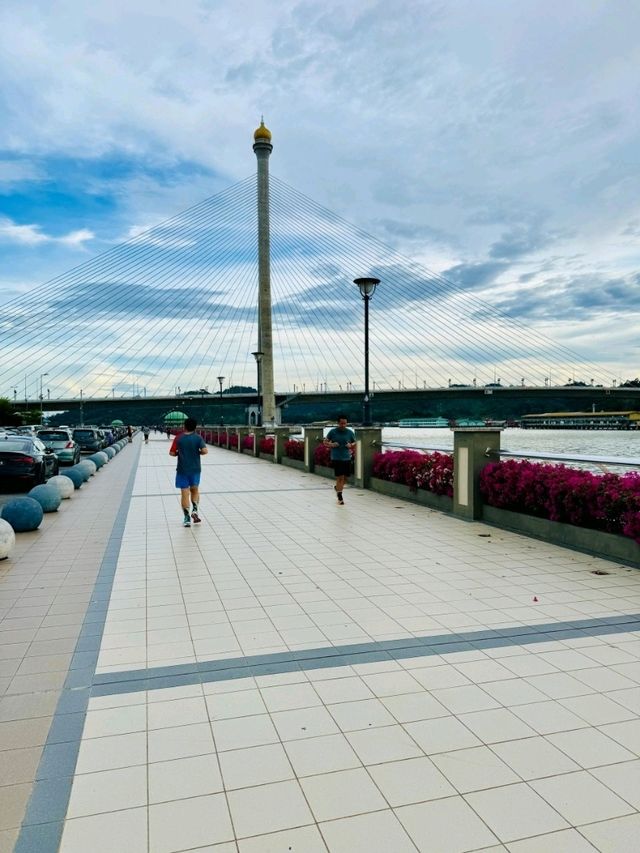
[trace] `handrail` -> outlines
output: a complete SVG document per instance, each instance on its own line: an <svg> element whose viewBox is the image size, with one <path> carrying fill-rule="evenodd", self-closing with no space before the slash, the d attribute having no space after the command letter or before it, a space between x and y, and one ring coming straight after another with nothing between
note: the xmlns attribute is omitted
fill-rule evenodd
<svg viewBox="0 0 640 853"><path fill-rule="evenodd" d="M589 463L596 465L607 465L625 467L640 468L640 458L620 457L599 457L576 454L562 454L525 450L513 451L505 449L496 450L487 448L486 456L493 456L569 462ZM454 451L452 447L430 446L418 446L395 442L383 442L382 447L395 447L414 450L444 452L450 454Z"/></svg>

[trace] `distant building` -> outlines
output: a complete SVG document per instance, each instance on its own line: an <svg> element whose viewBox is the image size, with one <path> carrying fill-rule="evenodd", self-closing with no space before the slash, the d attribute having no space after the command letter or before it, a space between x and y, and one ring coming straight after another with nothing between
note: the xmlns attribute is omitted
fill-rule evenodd
<svg viewBox="0 0 640 853"><path fill-rule="evenodd" d="M619 411L617 412L556 412L524 415L521 419L521 428L550 429L619 430L631 430L640 429L640 411Z"/></svg>

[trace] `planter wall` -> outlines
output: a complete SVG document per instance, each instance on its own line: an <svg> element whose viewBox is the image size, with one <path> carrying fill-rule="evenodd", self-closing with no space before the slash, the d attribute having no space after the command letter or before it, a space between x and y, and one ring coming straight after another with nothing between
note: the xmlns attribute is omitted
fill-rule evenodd
<svg viewBox="0 0 640 853"><path fill-rule="evenodd" d="M484 504L482 521L491 525L509 530L582 552L640 567L640 546L631 538L528 515L494 507Z"/></svg>
<svg viewBox="0 0 640 853"><path fill-rule="evenodd" d="M287 467L291 467L300 470L305 470L305 464L303 460L298 460L283 456L282 459L282 464Z"/></svg>
<svg viewBox="0 0 640 853"><path fill-rule="evenodd" d="M334 480L336 476L333 468L325 466L319 465L315 465L313 473L320 476L330 479ZM354 482L354 478L351 474L346 481L348 485L353 486Z"/></svg>
<svg viewBox="0 0 640 853"><path fill-rule="evenodd" d="M273 453L261 453L263 452L259 453L259 458L272 462L274 461L274 457Z"/></svg>
<svg viewBox="0 0 640 853"><path fill-rule="evenodd" d="M373 477L371 477L369 488L373 491L392 497L408 501L432 508L441 511L450 513L453 509L453 499L445 495L438 495L428 490L420 489L413 491L404 484L392 482Z"/></svg>

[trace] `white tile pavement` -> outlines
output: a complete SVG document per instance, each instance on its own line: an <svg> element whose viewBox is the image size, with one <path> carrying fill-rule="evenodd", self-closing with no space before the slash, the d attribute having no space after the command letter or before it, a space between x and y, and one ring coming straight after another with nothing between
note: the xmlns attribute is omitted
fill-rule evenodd
<svg viewBox="0 0 640 853"><path fill-rule="evenodd" d="M60 851L67 853L120 849L158 853L204 850L217 853L425 851L443 853L484 850L628 853L640 838L640 630L571 630L574 622L640 613L640 572L355 489L345 493L345 507L338 507L329 481L228 451L212 449L203 462L201 525L183 529L166 440L153 440L142 450L95 674L103 683L89 703ZM432 637L437 646L409 651L406 640ZM224 663L233 668L222 680L210 668ZM403 652L393 654L392 640L405 640ZM292 660L306 651L316 661Z"/></svg>

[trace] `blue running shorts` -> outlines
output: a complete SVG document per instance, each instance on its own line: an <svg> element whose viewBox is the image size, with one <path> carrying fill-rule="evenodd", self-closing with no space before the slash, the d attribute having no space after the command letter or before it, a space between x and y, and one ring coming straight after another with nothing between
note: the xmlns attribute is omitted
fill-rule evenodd
<svg viewBox="0 0 640 853"><path fill-rule="evenodd" d="M199 486L200 482L201 474L200 472L186 474L176 473L175 484L176 488L183 489Z"/></svg>

